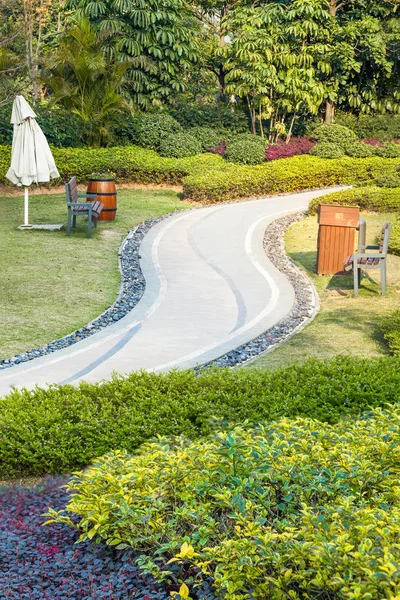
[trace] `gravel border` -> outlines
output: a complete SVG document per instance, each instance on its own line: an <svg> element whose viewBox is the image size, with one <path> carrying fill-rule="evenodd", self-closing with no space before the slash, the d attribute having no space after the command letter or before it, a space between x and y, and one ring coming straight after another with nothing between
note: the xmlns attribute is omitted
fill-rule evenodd
<svg viewBox="0 0 400 600"><path fill-rule="evenodd" d="M295 290L295 302L289 314L275 325L252 340L236 348L216 359L198 367L199 371L213 366L226 367L242 366L252 362L261 356L271 351L297 333L314 319L319 309L319 296L313 284L303 271L292 262L285 252L284 233L288 228L303 219L307 215L306 210L287 215L272 222L267 228L265 232L263 245L267 256L277 269L286 275Z"/></svg>
<svg viewBox="0 0 400 600"><path fill-rule="evenodd" d="M216 359L198 367L194 370L202 370L211 366L230 367L251 362L261 355L272 350L298 332L314 318L319 308L318 295L311 281L285 254L283 233L293 224L304 218L306 212L298 212L273 221L266 229L264 239L264 248L268 257L278 270L285 274L294 287L295 293L295 302L290 314L274 326L249 342L236 348ZM131 230L119 248L118 258L121 281L120 291L116 301L95 319L83 327L64 337L39 347L0 361L0 371L20 363L26 362L70 346L88 337L121 319L136 306L144 294L146 283L140 265L140 246L144 237L153 226L176 213L170 213L147 220Z"/></svg>

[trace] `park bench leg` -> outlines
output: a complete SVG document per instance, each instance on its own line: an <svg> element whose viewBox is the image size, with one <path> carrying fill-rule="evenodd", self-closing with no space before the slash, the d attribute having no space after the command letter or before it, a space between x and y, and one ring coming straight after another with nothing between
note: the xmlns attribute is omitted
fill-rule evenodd
<svg viewBox="0 0 400 600"><path fill-rule="evenodd" d="M357 264L353 264L354 287L354 297L357 298L358 296L359 276L361 275L361 271L358 267Z"/></svg>
<svg viewBox="0 0 400 600"><path fill-rule="evenodd" d="M72 227L75 228L76 226L76 215L73 215L72 222Z"/></svg>
<svg viewBox="0 0 400 600"><path fill-rule="evenodd" d="M70 235L71 225L71 212L69 208L68 213L67 230L66 235L68 236Z"/></svg>
<svg viewBox="0 0 400 600"><path fill-rule="evenodd" d="M97 216L94 216L94 228L97 228Z"/></svg>
<svg viewBox="0 0 400 600"><path fill-rule="evenodd" d="M382 296L385 296L386 294L386 262L385 260L381 260L380 270L381 272L381 292Z"/></svg>
<svg viewBox="0 0 400 600"><path fill-rule="evenodd" d="M92 230L92 217L91 213L89 213L88 220L88 238L91 238Z"/></svg>

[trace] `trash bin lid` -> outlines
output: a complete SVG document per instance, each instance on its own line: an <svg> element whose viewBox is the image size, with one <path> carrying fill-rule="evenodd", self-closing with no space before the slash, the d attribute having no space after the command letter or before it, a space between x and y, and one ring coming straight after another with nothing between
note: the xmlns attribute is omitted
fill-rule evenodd
<svg viewBox="0 0 400 600"><path fill-rule="evenodd" d="M326 225L346 227L358 227L360 207L356 206L338 206L334 205L320 204L318 212L318 223L321 225Z"/></svg>

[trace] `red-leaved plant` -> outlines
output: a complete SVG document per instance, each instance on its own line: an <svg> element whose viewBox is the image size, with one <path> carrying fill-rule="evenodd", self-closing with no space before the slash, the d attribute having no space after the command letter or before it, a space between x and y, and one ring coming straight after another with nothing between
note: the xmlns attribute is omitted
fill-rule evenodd
<svg viewBox="0 0 400 600"><path fill-rule="evenodd" d="M273 145L267 146L265 154L265 160L268 161L309 153L309 152L316 142L307 137L294 137L287 143L283 141Z"/></svg>

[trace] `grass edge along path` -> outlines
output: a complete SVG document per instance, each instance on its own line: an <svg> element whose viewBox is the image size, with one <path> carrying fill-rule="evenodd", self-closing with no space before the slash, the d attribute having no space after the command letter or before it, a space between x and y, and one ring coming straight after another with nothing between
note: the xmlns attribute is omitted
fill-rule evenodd
<svg viewBox="0 0 400 600"><path fill-rule="evenodd" d="M129 230L147 219L173 211L191 208L189 204L182 203L177 193L169 190L118 190L118 217L112 222L99 222L91 239L87 239L87 219L78 217L76 231L72 231L70 237L66 237L65 227L60 231L46 231L40 230L22 231L17 229L23 216L23 197L0 197L0 268L2 272L2 284L0 292L0 322L8 324L0 329L0 359L8 358L18 353L40 346L70 333L98 316L116 300L120 286L120 275L118 265L118 249ZM66 223L67 213L65 195L33 196L30 201L30 220L35 223Z"/></svg>
<svg viewBox="0 0 400 600"><path fill-rule="evenodd" d="M318 276L315 272L318 228L316 216L309 216L289 227L285 235L285 245L287 254L292 260L311 280L319 294L320 302L320 309L314 320L297 334L272 351L260 356L245 366L246 369L262 368L275 369L301 362L311 357L322 359L330 359L337 355L363 357L369 359L388 355L389 351L380 328L381 321L400 307L400 257L392 255L388 256L388 288L386 297L380 296L380 278L379 271L367 271L367 277L363 276L358 299L353 298L353 273L345 276ZM361 213L367 222L367 243L375 243L384 221L393 221L398 215L394 213L369 214Z"/></svg>

